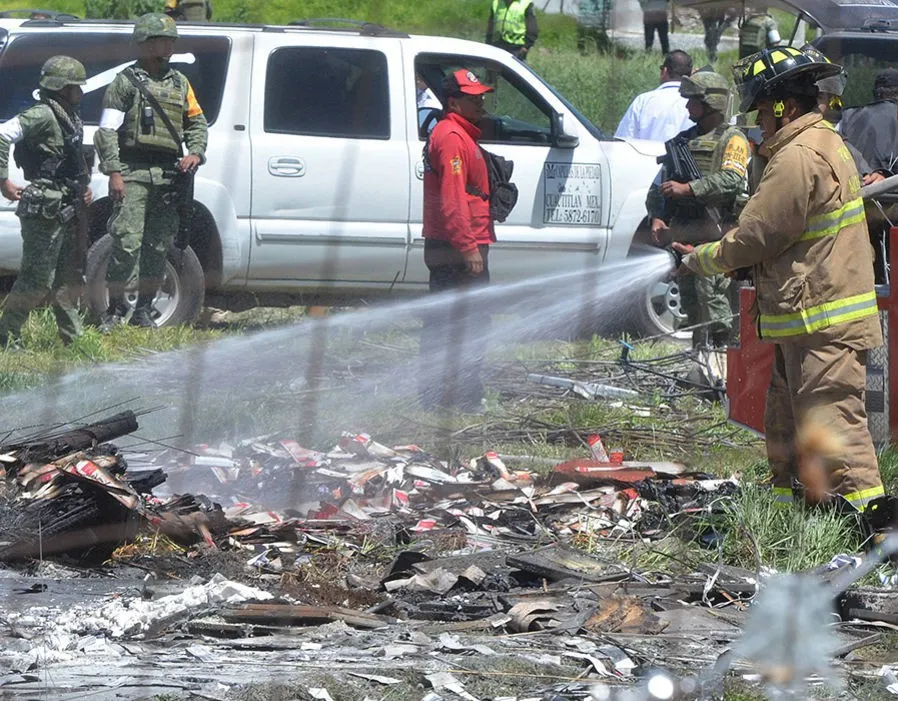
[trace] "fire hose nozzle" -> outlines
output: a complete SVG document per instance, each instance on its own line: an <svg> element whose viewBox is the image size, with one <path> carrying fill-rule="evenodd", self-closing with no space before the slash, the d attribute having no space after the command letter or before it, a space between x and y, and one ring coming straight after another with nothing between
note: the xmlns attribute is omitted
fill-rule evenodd
<svg viewBox="0 0 898 701"><path fill-rule="evenodd" d="M683 262L684 254L676 250L672 247L668 247L664 249L671 255L672 261L672 265L674 270L679 269Z"/></svg>

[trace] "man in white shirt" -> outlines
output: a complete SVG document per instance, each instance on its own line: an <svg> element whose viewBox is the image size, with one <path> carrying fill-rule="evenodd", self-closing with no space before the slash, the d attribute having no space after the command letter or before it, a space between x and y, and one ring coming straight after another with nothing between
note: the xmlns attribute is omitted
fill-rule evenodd
<svg viewBox="0 0 898 701"><path fill-rule="evenodd" d="M692 59L685 51L675 50L666 55L660 69L660 84L658 88L636 96L626 111L615 133L615 138L633 138L664 142L691 126L685 98L680 96L679 91L681 78L692 74Z"/></svg>

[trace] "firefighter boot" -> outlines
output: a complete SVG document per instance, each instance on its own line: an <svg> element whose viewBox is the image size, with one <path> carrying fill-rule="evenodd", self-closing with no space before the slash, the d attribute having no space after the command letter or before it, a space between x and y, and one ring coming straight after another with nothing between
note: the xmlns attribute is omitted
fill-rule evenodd
<svg viewBox="0 0 898 701"><path fill-rule="evenodd" d="M135 308L129 321L129 325L145 328L155 328L156 325L153 319L153 303L155 295L149 295L139 294Z"/></svg>
<svg viewBox="0 0 898 701"><path fill-rule="evenodd" d="M867 506L862 515L862 523L865 533L869 537L868 548L875 552L884 542L890 533L898 533L898 498L889 495L885 495L872 500ZM898 563L898 553L882 553L883 557L894 563Z"/></svg>
<svg viewBox="0 0 898 701"><path fill-rule="evenodd" d="M108 334L117 326L124 324L128 310L128 306L123 297L116 295L110 295L110 302L106 311L101 315L99 327L100 334Z"/></svg>

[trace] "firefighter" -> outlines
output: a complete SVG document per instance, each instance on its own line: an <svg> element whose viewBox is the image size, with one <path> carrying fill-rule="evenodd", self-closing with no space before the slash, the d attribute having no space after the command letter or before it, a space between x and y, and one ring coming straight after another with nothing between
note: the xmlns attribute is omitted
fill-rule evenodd
<svg viewBox="0 0 898 701"><path fill-rule="evenodd" d="M685 255L682 267L704 277L750 267L757 292L757 326L760 339L774 344L773 372L766 400L765 423L767 455L773 474L774 496L780 504L791 503L797 495L808 501L841 501L860 511L884 492L865 411L866 351L882 344L872 262L858 171L843 141L817 109L818 80L839 74L841 67L789 46L760 52L742 65L741 111L757 110L765 144L771 155L756 192L746 205L735 227L720 240L695 247L674 243L674 249ZM796 446L800 435L810 427L821 428L838 440L839 449L827 455L825 488L809 490L800 468Z"/></svg>
<svg viewBox="0 0 898 701"><path fill-rule="evenodd" d="M425 309L420 346L419 392L422 405L430 409L456 407L471 413L480 411L483 392L480 371L486 349L489 321L483 302L472 295L461 294L489 284L489 247L495 240L495 230L490 216L488 168L478 143L482 131L476 126L485 116L484 97L495 89L480 82L473 72L461 69L445 77L442 84L444 116L433 129L426 145L423 199L424 261L430 272L429 292L442 295L444 300L455 293L453 302Z"/></svg>
<svg viewBox="0 0 898 701"><path fill-rule="evenodd" d="M686 106L694 125L674 138L685 137L702 177L679 183L664 169L649 190L646 204L651 223L653 240L659 245L665 245L674 240L696 243L719 239L726 224L734 222L736 214L747 198L748 141L739 129L728 124L730 89L725 77L710 71L701 71L681 79L679 94L687 100ZM693 331L693 346L726 346L732 330L732 311L729 299L730 279L722 274L705 277L685 276L680 281L681 302L690 326L698 326ZM713 214L709 214L708 205L714 208Z"/></svg>

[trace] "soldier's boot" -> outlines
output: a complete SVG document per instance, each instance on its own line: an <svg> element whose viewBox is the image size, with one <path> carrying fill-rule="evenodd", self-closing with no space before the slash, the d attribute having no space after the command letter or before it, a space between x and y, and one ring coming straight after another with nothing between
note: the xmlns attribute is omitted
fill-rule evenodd
<svg viewBox="0 0 898 701"><path fill-rule="evenodd" d="M125 323L125 318L128 311L128 306L122 297L115 296L111 296L109 305L106 311L101 315L99 327L100 334L108 334L116 327Z"/></svg>
<svg viewBox="0 0 898 701"><path fill-rule="evenodd" d="M153 308L153 303L155 295L149 295L139 294L135 308L129 321L129 325L145 328L155 328L156 324L152 316Z"/></svg>
<svg viewBox="0 0 898 701"><path fill-rule="evenodd" d="M21 339L18 336L5 332L0 332L0 352L16 353L24 350Z"/></svg>

